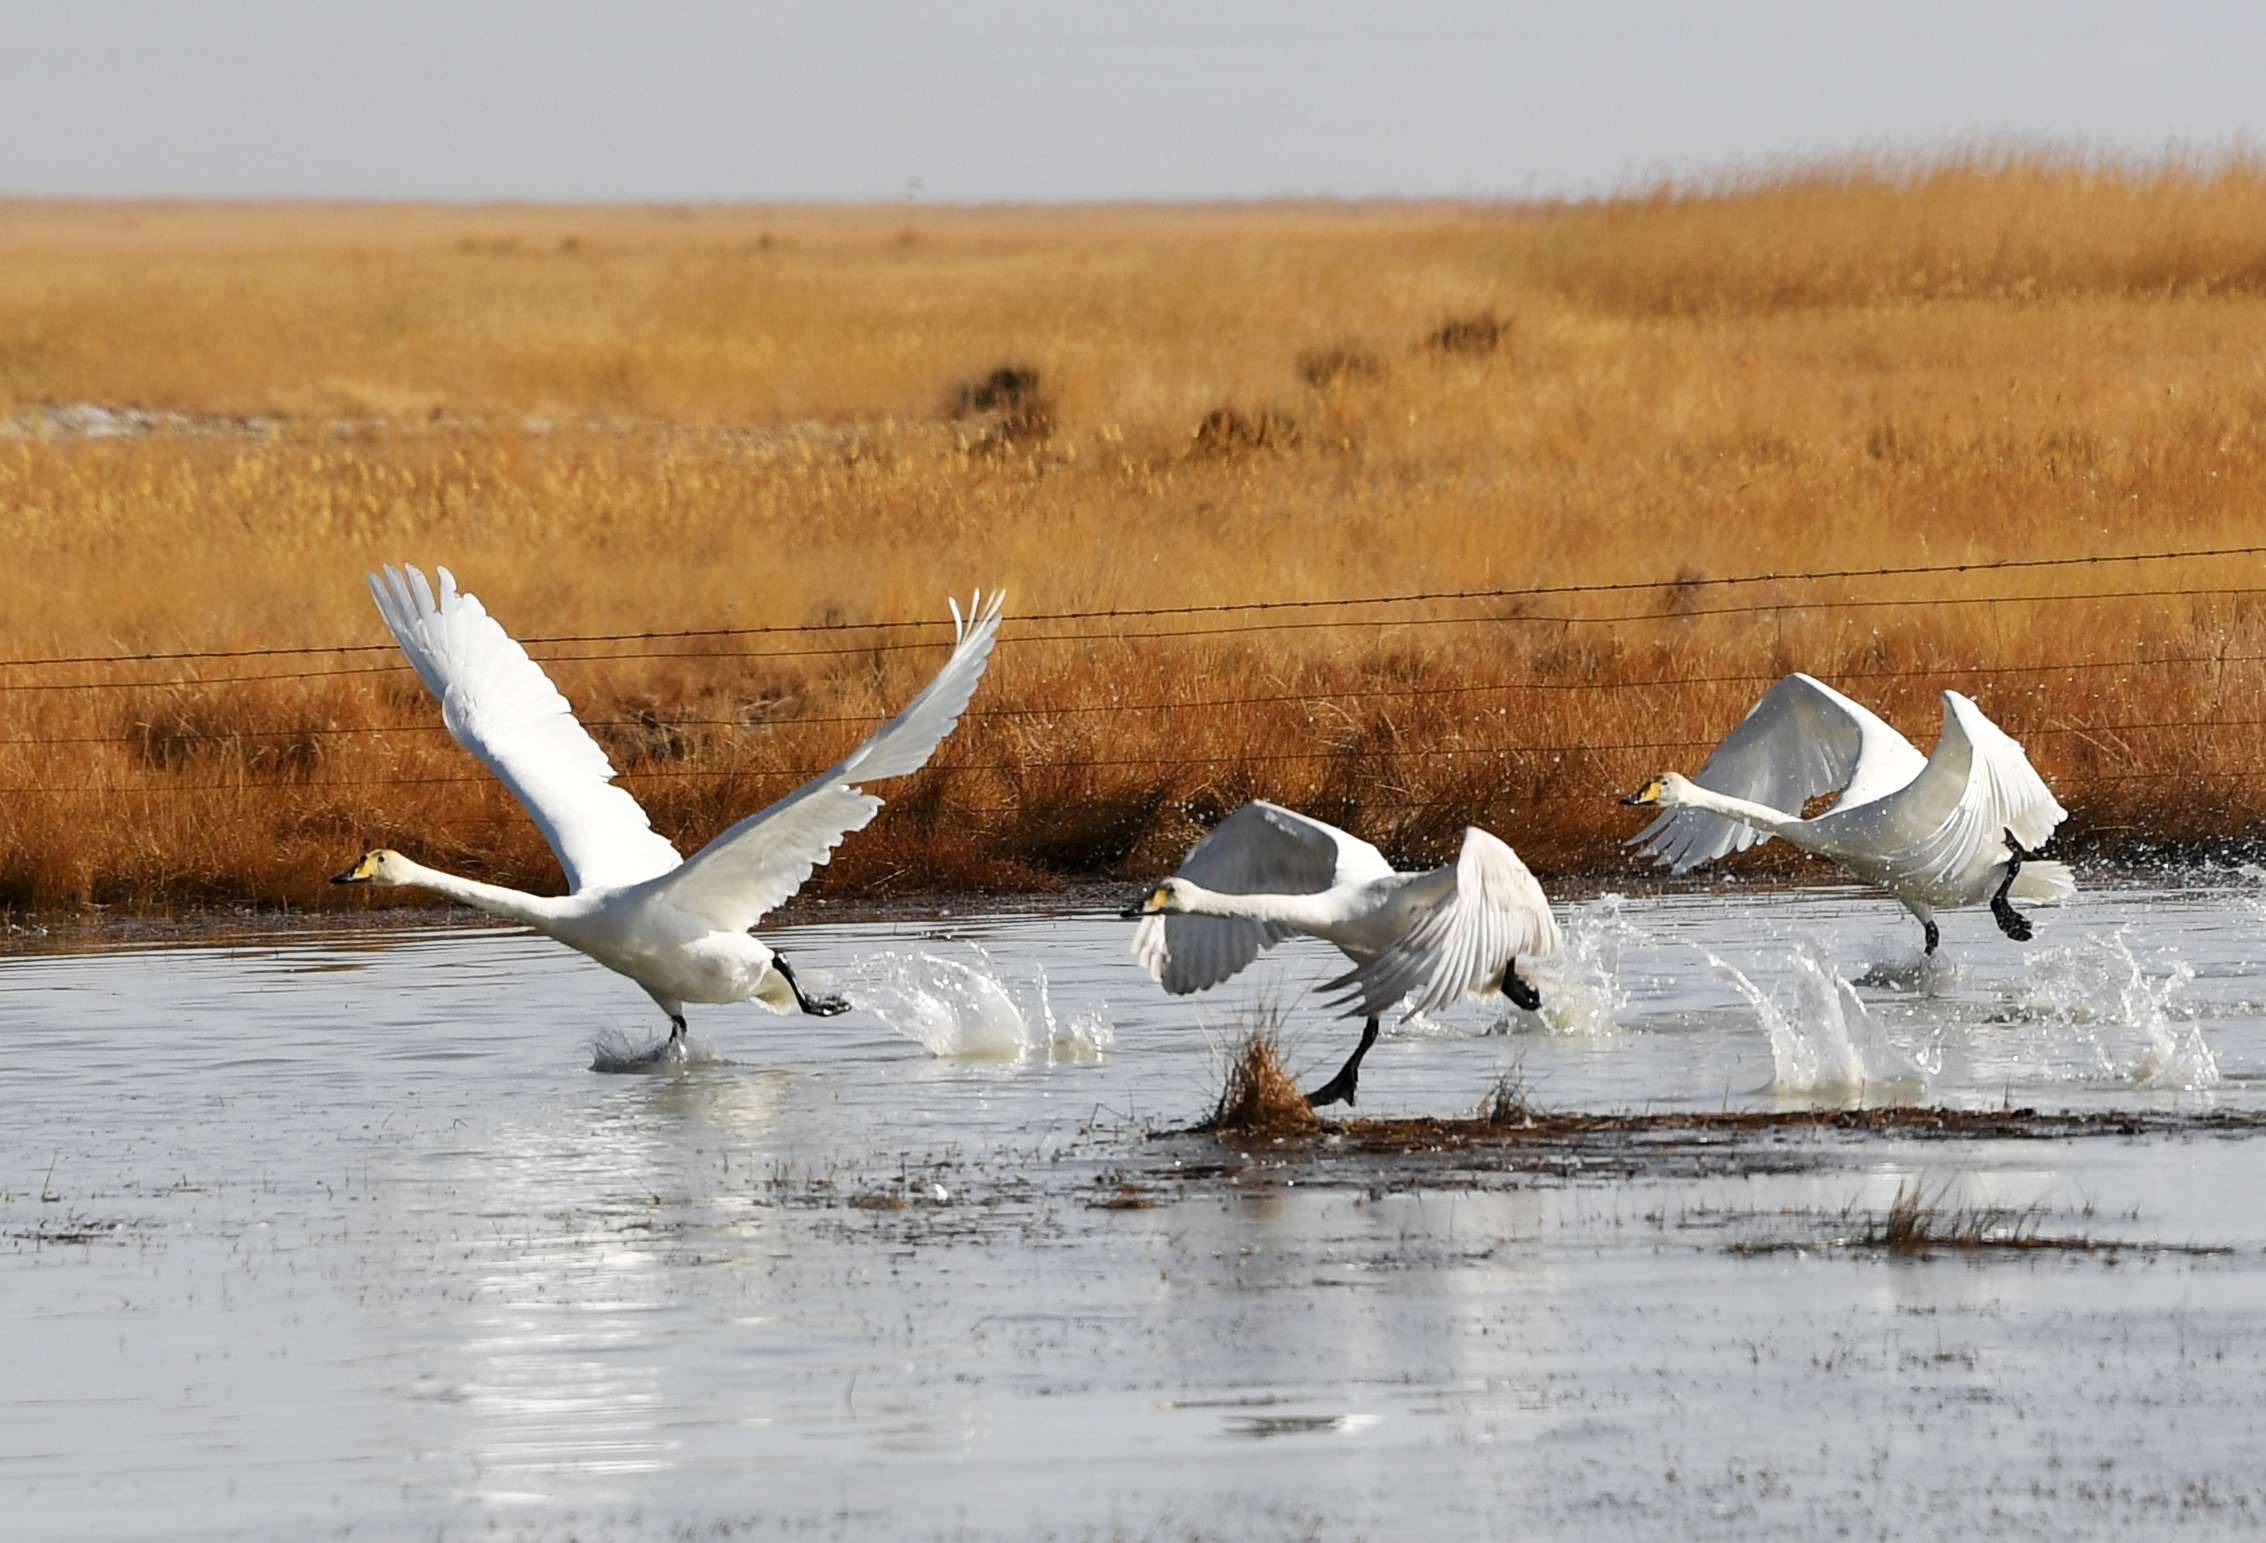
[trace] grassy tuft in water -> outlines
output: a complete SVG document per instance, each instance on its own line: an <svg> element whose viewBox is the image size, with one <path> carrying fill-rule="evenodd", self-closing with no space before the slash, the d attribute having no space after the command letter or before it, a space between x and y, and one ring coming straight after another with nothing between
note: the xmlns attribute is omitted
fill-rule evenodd
<svg viewBox="0 0 2266 1543"><path fill-rule="evenodd" d="M1923 1255L1941 1250L2016 1249L2050 1248L2088 1250L2093 1246L2087 1239L2044 1237L2038 1232L2042 1213L2038 1208L1950 1205L1946 1189L1929 1196L1921 1182L1902 1183L1885 1216L1869 1218L1862 1232L1851 1240L1860 1246Z"/></svg>
<svg viewBox="0 0 2266 1543"><path fill-rule="evenodd" d="M1325 1122L1317 1116L1283 1064L1276 1024L1270 1020L1246 1029L1228 1065L1226 1079L1212 1117L1197 1129L1207 1134L1243 1138L1272 1139L1308 1136L1323 1129Z"/></svg>
<svg viewBox="0 0 2266 1543"><path fill-rule="evenodd" d="M1523 1076L1523 1067L1515 1067L1499 1077L1476 1113L1479 1121L1487 1126L1528 1128L1533 1126L1535 1112L1530 1095L1531 1091Z"/></svg>

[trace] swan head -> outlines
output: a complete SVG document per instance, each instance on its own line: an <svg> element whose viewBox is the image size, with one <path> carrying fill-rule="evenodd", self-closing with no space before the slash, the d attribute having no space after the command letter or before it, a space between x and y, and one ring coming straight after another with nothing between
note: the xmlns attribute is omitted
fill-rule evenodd
<svg viewBox="0 0 2266 1543"><path fill-rule="evenodd" d="M409 861L391 849L378 849L368 853L351 869L334 877L333 884L374 884L388 886L414 883Z"/></svg>
<svg viewBox="0 0 2266 1543"><path fill-rule="evenodd" d="M1691 802L1689 795L1694 786L1688 779L1674 772L1665 772L1650 778L1638 792L1620 800L1625 805L1640 806L1681 807Z"/></svg>
<svg viewBox="0 0 2266 1543"><path fill-rule="evenodd" d="M1186 880L1175 877L1162 880L1145 899L1121 913L1124 918L1133 919L1149 915L1187 913L1193 910L1191 887Z"/></svg>

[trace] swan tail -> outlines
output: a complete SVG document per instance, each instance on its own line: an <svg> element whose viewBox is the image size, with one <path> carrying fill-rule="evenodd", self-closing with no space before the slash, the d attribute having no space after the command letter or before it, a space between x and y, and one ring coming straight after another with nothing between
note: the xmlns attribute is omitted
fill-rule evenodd
<svg viewBox="0 0 2266 1543"><path fill-rule="evenodd" d="M2076 886L2073 874L2067 864L2056 861L2026 861L2011 887L2010 898L2038 902L2063 901L2076 893Z"/></svg>

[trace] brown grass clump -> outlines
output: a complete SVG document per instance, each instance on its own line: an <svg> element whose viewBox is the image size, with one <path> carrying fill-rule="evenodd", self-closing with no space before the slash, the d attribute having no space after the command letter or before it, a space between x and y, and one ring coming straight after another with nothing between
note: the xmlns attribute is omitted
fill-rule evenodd
<svg viewBox="0 0 2266 1543"><path fill-rule="evenodd" d="M961 382L952 392L951 415L955 420L974 420L982 425L983 442L998 449L1042 441L1051 436L1056 426L1054 406L1043 391L1039 371L1027 365L1004 364L975 379Z"/></svg>
<svg viewBox="0 0 2266 1543"><path fill-rule="evenodd" d="M1350 385L1380 380L1387 374L1387 366L1380 356L1359 344L1342 342L1320 347L1301 350L1294 361L1298 377L1316 391L1326 391Z"/></svg>
<svg viewBox="0 0 2266 1543"><path fill-rule="evenodd" d="M445 562L543 660L663 831L688 850L837 757L909 696L944 652L943 595L1003 584L1011 619L972 714L815 881L820 895L928 884L1025 889L1164 871L1221 813L1263 795L1350 827L1410 866L1449 858L1466 823L1496 829L1542 874L1626 871L1618 842L1642 823L1612 800L1662 768L1692 770L1773 678L1797 667L1826 677L1930 745L1945 687L1964 691L2025 744L2068 808L2070 853L2252 838L2266 829L2266 788L2252 771L2266 680L2266 566L2256 554L1993 571L1998 561L2255 545L2266 482L2266 171L2248 159L2141 167L1984 155L1787 170L1592 204L926 210L878 209L498 209L0 202L0 907L371 904L325 879L371 844L539 891L560 881L533 825L441 728L437 707L387 643L359 580L378 561ZM1498 327L1490 348L1421 349L1454 319ZM1400 339L1432 362L1370 371L1371 344ZM1265 611L1238 606L1399 595L1443 598ZM1778 843L1737 863L1797 871Z"/></svg>
<svg viewBox="0 0 2266 1543"><path fill-rule="evenodd" d="M1424 341L1427 348L1440 353L1480 356L1494 353L1511 330L1511 323L1497 316L1491 311L1483 311L1475 314L1449 318L1428 333Z"/></svg>
<svg viewBox="0 0 2266 1543"><path fill-rule="evenodd" d="M1229 1063L1225 1082L1213 1115L1196 1129L1203 1133L1231 1138L1269 1140L1305 1137L1325 1127L1283 1065L1277 1033L1271 1024L1246 1030Z"/></svg>
<svg viewBox="0 0 2266 1543"><path fill-rule="evenodd" d="M1220 407L1208 412L1192 434L1192 451L1199 456L1220 456L1258 450L1290 450L1297 446L1301 435L1295 418L1275 408L1262 408L1247 414L1234 408Z"/></svg>

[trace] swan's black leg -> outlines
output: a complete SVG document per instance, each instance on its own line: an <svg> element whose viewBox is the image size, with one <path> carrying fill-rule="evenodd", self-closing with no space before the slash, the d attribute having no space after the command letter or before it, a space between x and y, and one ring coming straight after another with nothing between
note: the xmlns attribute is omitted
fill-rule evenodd
<svg viewBox="0 0 2266 1543"><path fill-rule="evenodd" d="M685 1039L687 1035L688 1028L686 1019L680 1012L669 1015L672 1027L668 1043L675 1044Z"/></svg>
<svg viewBox="0 0 2266 1543"><path fill-rule="evenodd" d="M2010 830L2004 830L2004 839L2010 855L2004 880L1990 902L1990 909L2003 934L2016 941L2029 942L2035 934L2032 923L2011 905L2010 891L2026 859L2037 855L2023 848Z"/></svg>
<svg viewBox="0 0 2266 1543"><path fill-rule="evenodd" d="M1541 995L1535 986L1518 976L1515 957L1506 967L1501 984L1501 991L1515 1006L1530 1012L1539 1011L1541 1004Z"/></svg>
<svg viewBox="0 0 2266 1543"><path fill-rule="evenodd" d="M1937 925L1931 918L1923 921L1925 941L1924 946L1924 953L1931 956L1937 951L1940 941L1940 933Z"/></svg>
<svg viewBox="0 0 2266 1543"><path fill-rule="evenodd" d="M1379 1035L1380 1017L1370 1016L1366 1021L1362 1038L1350 1058L1330 1081L1306 1096L1310 1106L1321 1107L1340 1101L1352 1107L1355 1103L1359 1065Z"/></svg>
<svg viewBox="0 0 2266 1543"><path fill-rule="evenodd" d="M851 1005L846 999L838 995L813 996L806 993L792 970L783 957L775 953L772 960L773 967L788 984L801 1010L807 1014L818 1016L830 1016L848 1011Z"/></svg>

